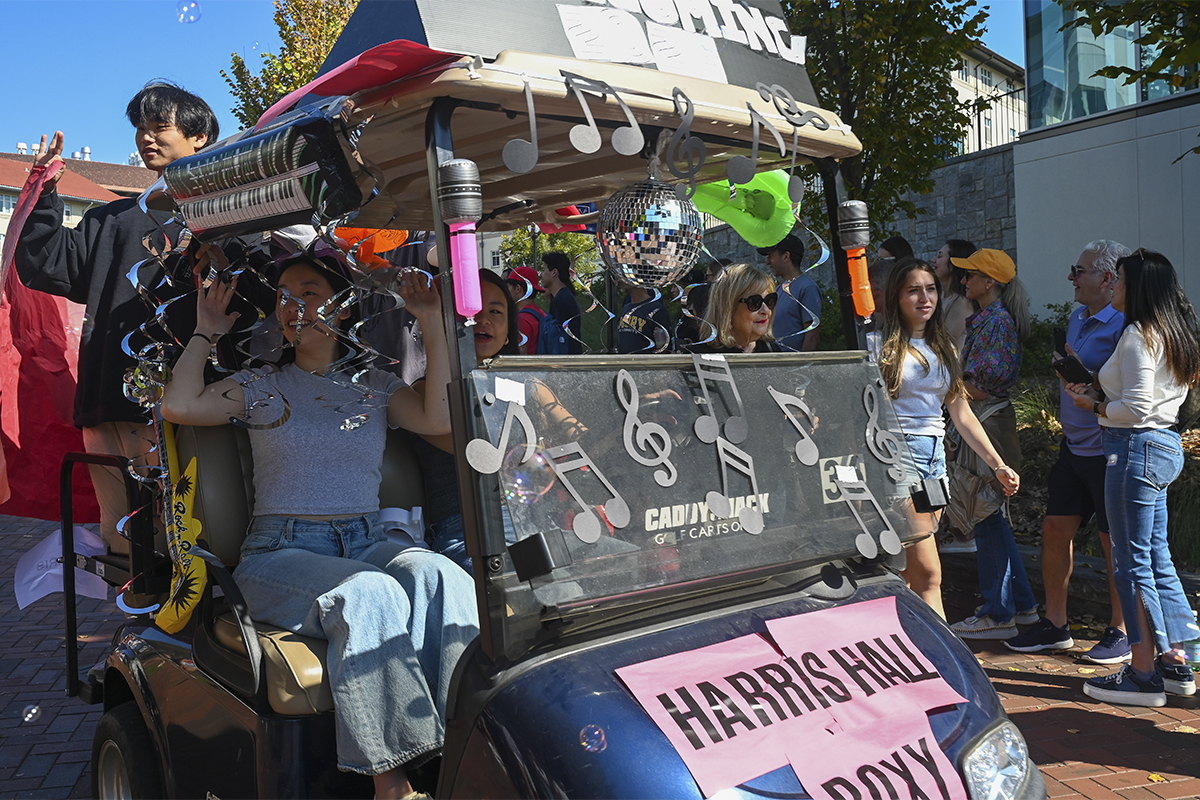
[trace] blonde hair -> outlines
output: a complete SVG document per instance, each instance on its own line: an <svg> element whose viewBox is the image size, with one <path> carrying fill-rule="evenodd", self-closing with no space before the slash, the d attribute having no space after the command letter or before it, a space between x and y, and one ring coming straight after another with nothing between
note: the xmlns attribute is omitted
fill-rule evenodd
<svg viewBox="0 0 1200 800"><path fill-rule="evenodd" d="M728 266L712 286L705 318L717 329L716 339L721 345L729 347L739 346L733 335L733 319L738 301L744 296L756 293L766 294L775 290L776 284L772 276L748 264L742 263ZM769 331L760 338L772 340Z"/></svg>

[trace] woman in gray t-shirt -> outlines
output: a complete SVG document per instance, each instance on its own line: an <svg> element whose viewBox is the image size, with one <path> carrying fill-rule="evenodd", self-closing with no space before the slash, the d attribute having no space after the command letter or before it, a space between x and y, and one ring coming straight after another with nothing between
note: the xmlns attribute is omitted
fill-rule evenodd
<svg viewBox="0 0 1200 800"><path fill-rule="evenodd" d="M884 321L881 372L921 479L941 478L945 473L943 404L966 443L991 466L1008 495L1017 491L1020 476L1005 464L992 445L966 399L958 357L942 316L939 284L933 268L925 261L906 258L889 274L884 293ZM929 534L909 546L904 576L910 587L944 618L940 587L941 565L934 536L940 512L918 513L909 505L908 516L915 532Z"/></svg>
<svg viewBox="0 0 1200 800"><path fill-rule="evenodd" d="M355 295L338 262L303 254L280 265L278 315L288 347L280 366L246 371L205 387L202 373L213 339L229 330L238 315L225 313L234 288L219 281L199 291L197 328L176 365L161 408L165 419L189 425L220 425L239 418L250 429L256 491L254 515L235 574L254 619L329 641L327 665L334 702L339 769L372 775L377 797L399 798L414 792L407 773L440 753L449 683L456 661L479 630L471 579L450 560L424 549L406 549L388 541L378 520L380 472L387 427L401 426L420 434L449 433L448 358L438 296L423 274L408 273L398 291L421 325L428 357L427 387L423 397L384 372L343 369L337 363L347 352L345 331L357 313Z"/></svg>

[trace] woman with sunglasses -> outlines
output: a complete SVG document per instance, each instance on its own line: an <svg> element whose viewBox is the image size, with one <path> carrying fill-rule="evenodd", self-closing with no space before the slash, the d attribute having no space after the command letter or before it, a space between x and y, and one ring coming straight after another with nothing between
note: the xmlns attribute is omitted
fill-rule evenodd
<svg viewBox="0 0 1200 800"><path fill-rule="evenodd" d="M1017 276L1015 263L1005 252L993 249L980 249L967 258L951 258L952 265L965 271L962 281L967 297L978 310L968 320L962 356L964 387L994 447L1005 459L998 467L989 463L972 470L960 461L955 466L957 491L947 515L961 531L974 531L981 594L984 601L974 614L950 627L962 638L985 639L1009 639L1017 634L1015 617L1036 619L1037 602L1033 594L1009 524L1003 513L1004 499L996 490L997 482L1007 490L1008 479L1020 465L1021 453L1017 436L1015 412L1009 396L1019 374L1022 352L1020 343L1030 335L1029 299Z"/></svg>
<svg viewBox="0 0 1200 800"><path fill-rule="evenodd" d="M774 278L748 264L730 265L712 285L705 317L717 329L714 340L706 344L691 346L692 352L748 353L761 352L780 352L780 348L771 335L771 318L777 299Z"/></svg>
<svg viewBox="0 0 1200 800"><path fill-rule="evenodd" d="M1007 494L1017 490L1020 478L1015 471L1003 468L1003 461L992 445L968 403L957 352L942 318L939 285L935 270L925 261L910 258L904 260L889 273L883 292L883 338L880 368L920 479L935 479L945 477L943 404L967 444L988 464L994 466ZM910 508L909 516L914 532L930 534L909 546L904 576L911 589L923 598L940 616L944 616L941 592L941 566L934 535L940 512L920 513Z"/></svg>
<svg viewBox="0 0 1200 800"><path fill-rule="evenodd" d="M1112 284L1112 307L1125 315L1125 327L1112 355L1099 370L1095 386L1068 383L1067 390L1076 407L1089 409L1098 416L1107 463L1105 490L1116 585L1125 619L1132 622L1128 631L1133 661L1115 674L1086 681L1084 693L1104 702L1157 708L1166 704L1165 692L1187 696L1195 694L1195 682L1180 643L1200 638L1200 633L1168 548L1166 496L1169 484L1179 476L1184 460L1179 433L1174 428L1184 400L1200 369L1195 310L1183 292L1171 263L1161 254L1140 249L1117 262L1116 280Z"/></svg>

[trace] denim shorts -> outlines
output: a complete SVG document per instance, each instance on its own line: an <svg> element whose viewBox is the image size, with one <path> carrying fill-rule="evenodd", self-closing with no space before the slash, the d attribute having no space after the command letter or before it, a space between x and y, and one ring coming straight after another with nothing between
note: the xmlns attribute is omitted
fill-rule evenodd
<svg viewBox="0 0 1200 800"><path fill-rule="evenodd" d="M911 452L918 475L922 479L940 478L946 474L946 463L943 436L913 435L905 434L905 439Z"/></svg>

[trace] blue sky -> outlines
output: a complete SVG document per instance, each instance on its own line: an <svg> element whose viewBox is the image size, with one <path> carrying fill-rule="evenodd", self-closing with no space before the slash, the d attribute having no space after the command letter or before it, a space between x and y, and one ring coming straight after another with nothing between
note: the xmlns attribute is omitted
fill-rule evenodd
<svg viewBox="0 0 1200 800"><path fill-rule="evenodd" d="M238 126L230 112L233 100L219 71L230 67L230 53L241 53L253 67L260 52L279 48L271 0L195 0L201 5L201 19L188 25L178 22L175 0L0 0L0 30L5 32L6 77L0 85L0 152L14 152L17 141L35 145L41 134L64 130L67 155L89 145L93 160L123 163L133 151L132 130L122 115L127 101L151 78L168 78L205 98L216 111L224 134L234 133ZM984 43L1017 64L1024 64L1021 0L992 0L988 34Z"/></svg>

